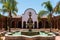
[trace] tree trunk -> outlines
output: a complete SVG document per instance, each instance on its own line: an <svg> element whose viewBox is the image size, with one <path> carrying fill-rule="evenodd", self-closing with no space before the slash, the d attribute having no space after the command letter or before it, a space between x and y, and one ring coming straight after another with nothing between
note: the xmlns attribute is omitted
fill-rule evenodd
<svg viewBox="0 0 60 40"><path fill-rule="evenodd" d="M50 31L51 33L52 25L52 13L50 11Z"/></svg>
<svg viewBox="0 0 60 40"><path fill-rule="evenodd" d="M11 26L11 20L12 20L11 9L9 12L9 33L11 30L10 31Z"/></svg>

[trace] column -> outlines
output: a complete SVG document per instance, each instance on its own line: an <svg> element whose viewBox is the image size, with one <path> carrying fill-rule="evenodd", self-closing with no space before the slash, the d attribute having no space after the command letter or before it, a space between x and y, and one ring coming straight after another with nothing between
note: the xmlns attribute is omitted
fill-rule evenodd
<svg viewBox="0 0 60 40"><path fill-rule="evenodd" d="M26 23L26 30L27 28L27 21Z"/></svg>
<svg viewBox="0 0 60 40"><path fill-rule="evenodd" d="M37 23L37 28L39 28L38 25L38 20Z"/></svg>
<svg viewBox="0 0 60 40"><path fill-rule="evenodd" d="M23 28L23 20L22 22L22 30Z"/></svg>

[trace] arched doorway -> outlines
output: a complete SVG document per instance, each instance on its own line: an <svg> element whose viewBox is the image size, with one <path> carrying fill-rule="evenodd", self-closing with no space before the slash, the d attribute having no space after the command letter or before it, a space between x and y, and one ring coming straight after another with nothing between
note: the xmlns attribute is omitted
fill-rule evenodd
<svg viewBox="0 0 60 40"><path fill-rule="evenodd" d="M23 24L23 28L26 28L26 22L24 20Z"/></svg>
<svg viewBox="0 0 60 40"><path fill-rule="evenodd" d="M37 28L37 22L35 20L34 24L34 28Z"/></svg>
<svg viewBox="0 0 60 40"><path fill-rule="evenodd" d="M45 28L50 28L49 23L47 20L45 23L45 25L46 23Z"/></svg>
<svg viewBox="0 0 60 40"><path fill-rule="evenodd" d="M11 21L13 22L10 24L12 24L11 28L14 28L15 26L15 21Z"/></svg>
<svg viewBox="0 0 60 40"><path fill-rule="evenodd" d="M22 28L22 22L20 20L17 25L19 27L17 28Z"/></svg>
<svg viewBox="0 0 60 40"><path fill-rule="evenodd" d="M38 23L38 28L43 28L42 22L40 20Z"/></svg>

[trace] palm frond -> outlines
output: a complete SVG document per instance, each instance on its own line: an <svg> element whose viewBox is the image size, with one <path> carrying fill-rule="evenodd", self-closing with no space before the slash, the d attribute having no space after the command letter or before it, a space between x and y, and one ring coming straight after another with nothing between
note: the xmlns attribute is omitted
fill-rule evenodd
<svg viewBox="0 0 60 40"><path fill-rule="evenodd" d="M12 12L13 14L13 15L17 16L16 12Z"/></svg>
<svg viewBox="0 0 60 40"><path fill-rule="evenodd" d="M2 2L4 1L2 0L1 0L3 5L2 7L4 12L10 12L11 10L11 14L14 14L14 16L16 12L18 12L17 5L16 7L17 3L16 0L4 0L6 2ZM13 13L14 11L15 13Z"/></svg>
<svg viewBox="0 0 60 40"><path fill-rule="evenodd" d="M5 3L7 1L5 0L0 0L0 3Z"/></svg>
<svg viewBox="0 0 60 40"><path fill-rule="evenodd" d="M54 9L53 12L57 13L55 14L60 14L60 2L58 2L58 3Z"/></svg>
<svg viewBox="0 0 60 40"><path fill-rule="evenodd" d="M38 14L40 17L45 15L49 14L49 12L44 10L41 10Z"/></svg>
<svg viewBox="0 0 60 40"><path fill-rule="evenodd" d="M2 16L0 12L0 14L0 19Z"/></svg>
<svg viewBox="0 0 60 40"><path fill-rule="evenodd" d="M46 1L48 2L43 2L42 5L44 5L45 9L46 7L48 11L49 9L50 13L53 9L53 8L50 2L51 1Z"/></svg>

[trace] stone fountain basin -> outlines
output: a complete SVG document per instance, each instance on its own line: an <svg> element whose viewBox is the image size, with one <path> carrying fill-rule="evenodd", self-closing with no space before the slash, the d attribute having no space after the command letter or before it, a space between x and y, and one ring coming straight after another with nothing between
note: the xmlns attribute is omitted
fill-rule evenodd
<svg viewBox="0 0 60 40"><path fill-rule="evenodd" d="M43 32L39 31L41 32L23 32L18 31L14 32L8 32L4 35L7 36L14 37L21 36L30 38L35 37L40 37L38 36L43 37L50 37L57 36L53 33Z"/></svg>

